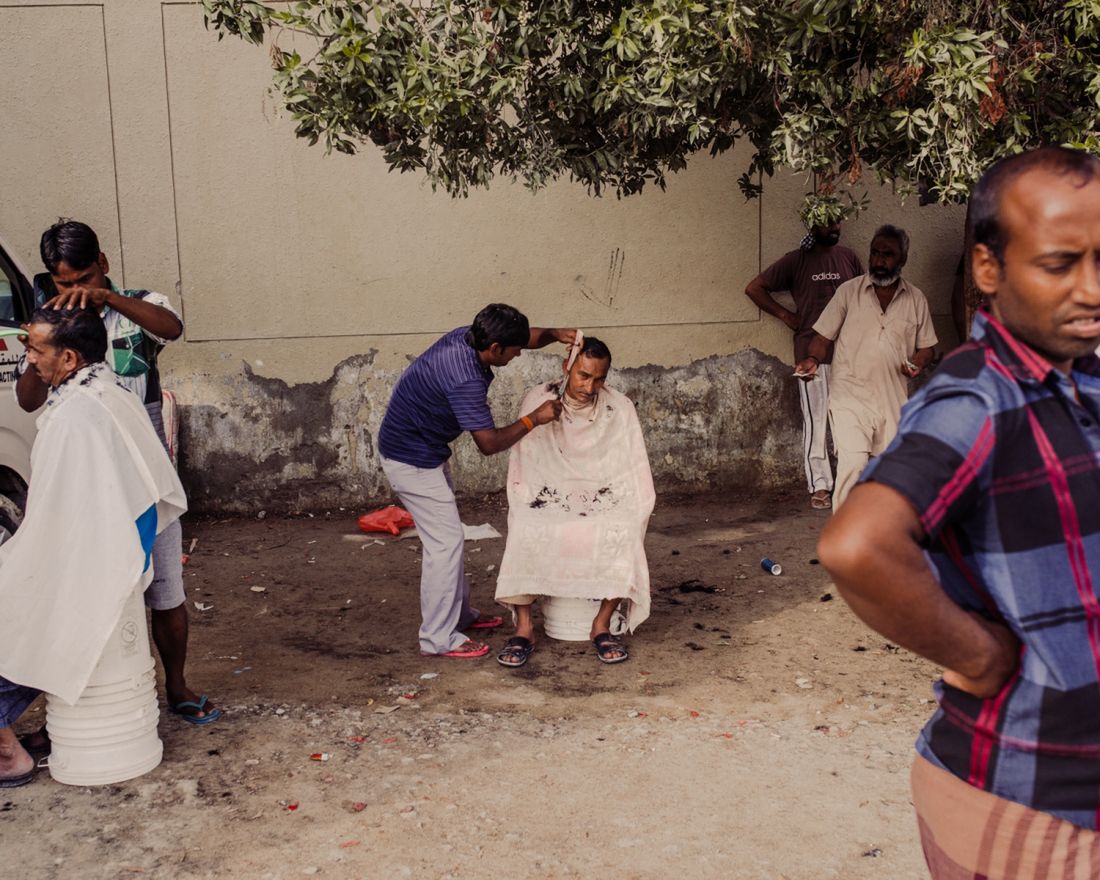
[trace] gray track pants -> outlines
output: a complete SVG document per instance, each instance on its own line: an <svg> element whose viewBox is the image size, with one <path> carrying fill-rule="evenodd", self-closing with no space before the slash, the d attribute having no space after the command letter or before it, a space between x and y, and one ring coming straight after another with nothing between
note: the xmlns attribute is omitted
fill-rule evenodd
<svg viewBox="0 0 1100 880"><path fill-rule="evenodd" d="M422 543L423 553L420 593L422 622L419 632L420 651L436 655L458 648L468 638L461 632L477 619L480 613L469 604L469 583L464 572L464 541L462 525L454 494L449 465L445 463L435 468L420 468L380 457L383 471L404 507L413 517Z"/></svg>

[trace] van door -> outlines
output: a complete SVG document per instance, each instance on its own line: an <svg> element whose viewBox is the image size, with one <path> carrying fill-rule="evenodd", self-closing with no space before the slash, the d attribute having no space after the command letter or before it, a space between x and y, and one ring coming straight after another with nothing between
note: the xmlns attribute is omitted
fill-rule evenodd
<svg viewBox="0 0 1100 880"><path fill-rule="evenodd" d="M0 338L0 540L21 522L30 472L30 454L35 435L36 413L25 413L17 403L14 391L15 369L24 347L17 337ZM27 321L32 310L33 296L30 283L0 242L0 325L15 327Z"/></svg>

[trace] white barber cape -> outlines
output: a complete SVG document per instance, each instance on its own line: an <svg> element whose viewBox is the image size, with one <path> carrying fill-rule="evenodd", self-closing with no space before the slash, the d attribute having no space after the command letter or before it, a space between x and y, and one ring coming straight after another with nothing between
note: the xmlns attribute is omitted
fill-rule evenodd
<svg viewBox="0 0 1100 880"><path fill-rule="evenodd" d="M73 704L82 693L129 596L152 581L151 551L154 537L186 510L185 492L139 398L118 385L106 363L83 368L50 393L32 451L32 474L24 521L14 536L0 547L0 675L15 683L35 687Z"/></svg>
<svg viewBox="0 0 1100 880"><path fill-rule="evenodd" d="M507 482L509 509L507 542L496 587L496 600L507 605L509 597L536 595L595 599L626 598L625 627L631 632L650 615L650 585L644 539L655 496L649 463L635 407L625 395L605 386L593 404L580 408L565 398L561 420L537 427L511 449ZM533 388L526 396L519 412L528 413L557 394L556 383Z"/></svg>

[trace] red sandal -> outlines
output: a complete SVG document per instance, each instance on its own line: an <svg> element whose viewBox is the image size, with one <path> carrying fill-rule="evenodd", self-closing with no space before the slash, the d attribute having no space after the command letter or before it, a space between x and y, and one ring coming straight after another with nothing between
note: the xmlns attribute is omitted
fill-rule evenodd
<svg viewBox="0 0 1100 880"><path fill-rule="evenodd" d="M465 659L482 657L487 655L490 651L488 644L481 643L473 640L466 640L459 648L446 652L435 654L425 652L421 652L421 656L457 658Z"/></svg>

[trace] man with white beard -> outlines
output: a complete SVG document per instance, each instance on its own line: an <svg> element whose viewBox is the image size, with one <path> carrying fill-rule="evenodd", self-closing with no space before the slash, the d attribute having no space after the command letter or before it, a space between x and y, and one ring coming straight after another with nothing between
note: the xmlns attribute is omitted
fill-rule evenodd
<svg viewBox="0 0 1100 880"><path fill-rule="evenodd" d="M829 414L837 457L837 471L833 502L834 511L841 505L871 457L884 451L896 434L902 406L908 400L909 380L919 375L931 361L937 339L924 293L900 277L908 256L909 236L904 230L888 224L880 227L872 239L867 273L842 284L813 327L815 334L809 346L809 354L796 365L796 374L811 382L831 340L835 342L830 387Z"/></svg>

